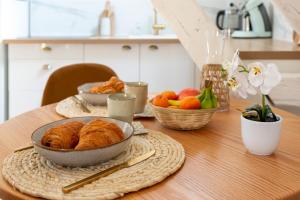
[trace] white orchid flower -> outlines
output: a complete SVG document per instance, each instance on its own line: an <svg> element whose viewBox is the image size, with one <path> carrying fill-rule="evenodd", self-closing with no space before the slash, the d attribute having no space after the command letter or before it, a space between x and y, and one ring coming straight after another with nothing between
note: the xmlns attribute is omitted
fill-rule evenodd
<svg viewBox="0 0 300 200"><path fill-rule="evenodd" d="M265 95L269 94L272 88L279 84L281 80L281 75L278 70L277 66L274 64L269 64L266 66L261 63L253 63L248 65L249 69L249 74L248 79L251 85L257 88L260 88L261 93Z"/></svg>
<svg viewBox="0 0 300 200"><path fill-rule="evenodd" d="M248 94L254 95L257 93L254 87L249 84L247 75L245 72L241 73L242 72L237 72L236 74L227 81L227 86L231 89L233 93L245 99L248 97Z"/></svg>
<svg viewBox="0 0 300 200"><path fill-rule="evenodd" d="M263 73L265 68L263 64L258 62L256 63L252 63L248 65L249 71L248 79L251 85L253 85L255 87L259 87L263 84L264 80Z"/></svg>
<svg viewBox="0 0 300 200"><path fill-rule="evenodd" d="M231 62L227 61L223 63L223 69L226 70L228 77L227 75L227 80L226 82L227 86L231 89L234 94L239 96L243 98L247 98L249 94L254 95L257 93L254 87L250 84L249 85L248 76L248 70L245 66L241 68L242 65L240 65L241 61L239 57L239 50L236 50Z"/></svg>
<svg viewBox="0 0 300 200"><path fill-rule="evenodd" d="M260 87L261 93L265 95L269 94L272 88L273 88L279 84L282 78L282 77L279 71L278 70L277 66L275 64L271 63L272 64L268 64L264 70L263 76L264 78L263 84Z"/></svg>

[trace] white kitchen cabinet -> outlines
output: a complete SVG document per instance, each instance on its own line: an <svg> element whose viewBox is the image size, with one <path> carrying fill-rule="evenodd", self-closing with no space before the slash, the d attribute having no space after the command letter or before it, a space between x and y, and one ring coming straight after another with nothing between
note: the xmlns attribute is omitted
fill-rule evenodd
<svg viewBox="0 0 300 200"><path fill-rule="evenodd" d="M83 59L73 59L71 60L15 60L9 61L9 118L13 117L21 113L31 110L40 106L41 104L41 98L47 81L50 75L56 70L62 67L70 64L81 63Z"/></svg>
<svg viewBox="0 0 300 200"><path fill-rule="evenodd" d="M13 60L9 62L9 90L43 90L48 79L51 74L56 70L66 65L78 63L82 62L82 59L60 60L50 60Z"/></svg>
<svg viewBox="0 0 300 200"><path fill-rule="evenodd" d="M165 90L170 90L179 91L187 87L194 87L195 83L194 79L195 67L193 62L184 49L180 44L142 44L140 57L141 61L141 67L140 71L141 75L141 80L149 83L149 92L152 93L159 92Z"/></svg>
<svg viewBox="0 0 300 200"><path fill-rule="evenodd" d="M137 81L139 76L139 45L137 44L86 44L85 47L85 62L90 62L103 64L113 69L122 80L127 81Z"/></svg>
<svg viewBox="0 0 300 200"><path fill-rule="evenodd" d="M9 116L10 118L27 111L31 110L40 106L44 88L49 77L53 72L61 67L71 64L79 63L83 63L83 44L13 44L9 45L8 78L8 87L9 95L8 93L9 105Z"/></svg>
<svg viewBox="0 0 300 200"><path fill-rule="evenodd" d="M43 90L20 90L18 91L12 90L10 91L9 92L9 117L11 118L18 115L31 110L38 108L41 104L41 100L43 92Z"/></svg>
<svg viewBox="0 0 300 200"><path fill-rule="evenodd" d="M52 59L73 59L82 58L83 56L83 44L65 44L39 43L37 44L13 44L9 45L9 60L21 60Z"/></svg>

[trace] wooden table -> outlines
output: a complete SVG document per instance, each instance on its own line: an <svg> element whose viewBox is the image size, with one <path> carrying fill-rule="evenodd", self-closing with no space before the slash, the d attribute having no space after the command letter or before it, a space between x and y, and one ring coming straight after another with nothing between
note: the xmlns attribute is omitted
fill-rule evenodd
<svg viewBox="0 0 300 200"><path fill-rule="evenodd" d="M300 199L300 117L275 109L275 111L284 117L283 128L281 142L278 149L274 155L262 157L249 154L246 150L242 143L240 132L240 112L235 109L237 108L241 109L248 103L240 101L232 101L232 106L230 112L217 113L206 127L199 130L186 132L170 130L162 127L156 120L142 120L143 124L148 128L161 131L183 144L186 152L186 160L184 166L176 173L159 184L143 190L125 195L124 199L141 199L145 200L154 199L164 200L168 199L172 200L179 199L228 199L232 200L237 199ZM37 128L42 125L62 118L55 113L55 105L49 105L21 115L6 122L0 126L0 162L15 149L30 144L30 134ZM5 199L35 199L14 190L0 177L0 198Z"/></svg>

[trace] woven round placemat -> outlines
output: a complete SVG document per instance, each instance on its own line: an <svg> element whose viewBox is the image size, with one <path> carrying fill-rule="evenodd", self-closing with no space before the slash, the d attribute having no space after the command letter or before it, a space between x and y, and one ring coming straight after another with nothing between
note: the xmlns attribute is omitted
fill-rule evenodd
<svg viewBox="0 0 300 200"><path fill-rule="evenodd" d="M120 197L129 192L137 191L141 189L155 184L161 181L179 169L183 163L185 158L185 154L182 145L163 133L151 131L146 135L132 137L130 148L125 152L116 158L105 163L85 168L71 168L59 166L45 159L37 154L34 149L26 150L13 154L6 158L3 163L2 174L4 178L15 188L22 192L36 197L40 197L50 199L79 200L102 199L112 199ZM100 171L121 163L130 159L148 152L154 149L156 150L155 155L146 160L131 167L123 169L110 175L69 193L65 195L62 191L62 187Z"/></svg>
<svg viewBox="0 0 300 200"><path fill-rule="evenodd" d="M86 105L91 112L92 113L87 113L82 111L80 107L80 105L73 101L71 97L69 97L59 102L56 107L56 112L61 115L67 118L79 117L88 116L98 116L107 117L107 107L105 106L100 106ZM148 105L146 105L145 110L143 113L139 113L134 115L135 118L145 117L147 118L154 117L151 107ZM79 95L78 98L80 98Z"/></svg>

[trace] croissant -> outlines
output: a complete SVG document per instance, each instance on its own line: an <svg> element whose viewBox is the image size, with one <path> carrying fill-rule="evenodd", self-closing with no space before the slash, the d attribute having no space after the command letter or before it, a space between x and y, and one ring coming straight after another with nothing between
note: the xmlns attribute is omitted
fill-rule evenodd
<svg viewBox="0 0 300 200"><path fill-rule="evenodd" d="M103 83L103 84L99 86L95 86L90 89L90 92L93 93L104 94L120 92L124 90L124 82L118 79L117 77L113 76L109 79L109 80Z"/></svg>
<svg viewBox="0 0 300 200"><path fill-rule="evenodd" d="M124 135L121 129L116 125L110 122L105 121L100 119L95 119L83 126L79 133L79 142L77 146L76 145L75 150L84 150L89 149L98 148L106 146L117 143L123 140L124 139Z"/></svg>
<svg viewBox="0 0 300 200"><path fill-rule="evenodd" d="M71 122L68 122L58 126L52 128L46 131L46 132L42 138L41 143L45 146L54 148L59 149L72 149L77 145L79 140L79 136L78 134L80 130L84 125L84 123L75 121Z"/></svg>

